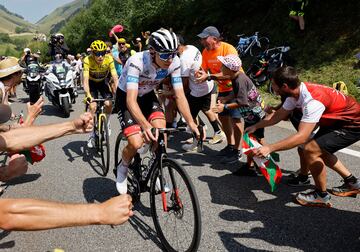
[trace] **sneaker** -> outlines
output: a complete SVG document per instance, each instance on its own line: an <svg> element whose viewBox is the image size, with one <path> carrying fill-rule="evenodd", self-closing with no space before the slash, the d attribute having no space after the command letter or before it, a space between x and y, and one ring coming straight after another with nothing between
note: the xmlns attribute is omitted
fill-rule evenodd
<svg viewBox="0 0 360 252"><path fill-rule="evenodd" d="M211 137L213 138L209 140L209 144L213 144L211 145L223 142L225 139L226 141L226 136L224 132L222 131L215 133L213 137Z"/></svg>
<svg viewBox="0 0 360 252"><path fill-rule="evenodd" d="M125 166L120 163L117 168L116 175L116 187L119 194L126 194L127 192L127 177L128 167Z"/></svg>
<svg viewBox="0 0 360 252"><path fill-rule="evenodd" d="M301 172L301 168L296 171L289 174L291 175L288 175L294 178L297 177L300 173ZM308 177L311 178L312 176L313 175L309 172L311 171L308 172Z"/></svg>
<svg viewBox="0 0 360 252"><path fill-rule="evenodd" d="M155 184L156 190L156 191L160 193L161 189L161 186L159 176L156 181L156 186ZM170 191L170 189L165 180L166 179L162 179L164 180L164 189L165 193L171 192Z"/></svg>
<svg viewBox="0 0 360 252"><path fill-rule="evenodd" d="M287 181L287 185L292 186L305 186L310 185L310 180L308 176L306 180L301 180L299 175L297 176L292 178Z"/></svg>
<svg viewBox="0 0 360 252"><path fill-rule="evenodd" d="M328 191L334 195L344 197L356 197L360 192L360 181L358 178L357 181L355 183L347 182L349 183L344 182L341 186L337 187L334 187Z"/></svg>
<svg viewBox="0 0 360 252"><path fill-rule="evenodd" d="M93 135L91 135L88 140L87 143L87 147L90 148L95 148L95 139Z"/></svg>
<svg viewBox="0 0 360 252"><path fill-rule="evenodd" d="M315 190L307 193L298 193L295 198L295 201L301 205L305 206L324 207L330 208L332 206L330 202L331 197L328 193L325 197L321 197Z"/></svg>
<svg viewBox="0 0 360 252"><path fill-rule="evenodd" d="M198 142L195 138L192 143L187 143L182 145L182 149L187 152L196 152L198 149Z"/></svg>
<svg viewBox="0 0 360 252"><path fill-rule="evenodd" d="M233 149L233 147L229 145L226 146L215 155L217 156L227 156Z"/></svg>
<svg viewBox="0 0 360 252"><path fill-rule="evenodd" d="M240 161L240 160L242 156L242 155L241 151L239 151L234 149L232 150L219 162L227 164L232 164Z"/></svg>

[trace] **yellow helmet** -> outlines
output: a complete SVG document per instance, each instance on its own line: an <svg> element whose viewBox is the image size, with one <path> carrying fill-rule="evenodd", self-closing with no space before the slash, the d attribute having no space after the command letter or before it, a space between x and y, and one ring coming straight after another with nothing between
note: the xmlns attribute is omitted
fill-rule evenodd
<svg viewBox="0 0 360 252"><path fill-rule="evenodd" d="M107 47L107 45L101 40L96 40L92 42L90 46L91 50L94 51L106 51Z"/></svg>

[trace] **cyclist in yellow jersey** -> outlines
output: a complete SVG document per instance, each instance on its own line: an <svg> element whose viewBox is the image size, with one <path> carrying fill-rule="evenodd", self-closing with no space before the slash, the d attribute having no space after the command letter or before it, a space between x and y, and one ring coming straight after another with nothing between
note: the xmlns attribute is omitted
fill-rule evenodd
<svg viewBox="0 0 360 252"><path fill-rule="evenodd" d="M93 98L97 100L99 92L103 99L107 99L104 104L105 104L105 110L109 119L112 109L112 104L111 100L116 89L116 84L118 80L118 76L114 65L114 61L111 56L106 54L107 45L103 41L99 40L95 40L90 47L92 51L91 54L84 59L83 80L83 84L86 97L85 99L90 102L90 112L94 115L96 111L96 103L91 101ZM93 149L94 145L94 136L92 132L88 141L88 147ZM105 80L110 71L113 81L113 85L111 87L107 84Z"/></svg>

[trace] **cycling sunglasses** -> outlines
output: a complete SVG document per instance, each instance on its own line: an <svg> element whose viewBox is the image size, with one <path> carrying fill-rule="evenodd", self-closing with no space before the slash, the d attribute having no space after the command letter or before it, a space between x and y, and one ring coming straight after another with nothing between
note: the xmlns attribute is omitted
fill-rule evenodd
<svg viewBox="0 0 360 252"><path fill-rule="evenodd" d="M158 53L159 55L160 60L165 61L167 61L174 58L177 54L177 52L171 52L169 53Z"/></svg>
<svg viewBox="0 0 360 252"><path fill-rule="evenodd" d="M94 52L94 54L96 57L105 56L106 52L107 51L101 51L99 52Z"/></svg>

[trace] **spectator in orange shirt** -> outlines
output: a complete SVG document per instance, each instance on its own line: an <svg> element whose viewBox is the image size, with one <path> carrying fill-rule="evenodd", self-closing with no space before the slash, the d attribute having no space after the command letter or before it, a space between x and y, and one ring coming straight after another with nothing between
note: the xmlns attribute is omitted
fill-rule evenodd
<svg viewBox="0 0 360 252"><path fill-rule="evenodd" d="M201 39L201 43L204 47L202 54L203 61L202 62L202 70L198 71L197 75L198 77L198 82L202 82L206 80L215 80L218 86L218 100L224 104L232 103L234 98L233 94L232 83L229 76L224 76L221 71L222 63L216 58L219 56L225 56L233 54L237 55L236 49L228 43L221 41L221 37L217 28L213 26L209 26L202 31L201 33L197 35ZM234 163L238 162L241 156L241 146L240 142L242 137L243 130L243 125L239 109L232 110L226 110L220 113L219 114L219 118L226 136L227 142L227 146L219 152L218 156L225 156L222 160L223 163ZM213 139L209 141L210 144L214 144L225 140L225 136L221 135L215 135ZM232 121L236 122L236 127L233 128ZM216 106L212 103L212 107Z"/></svg>

